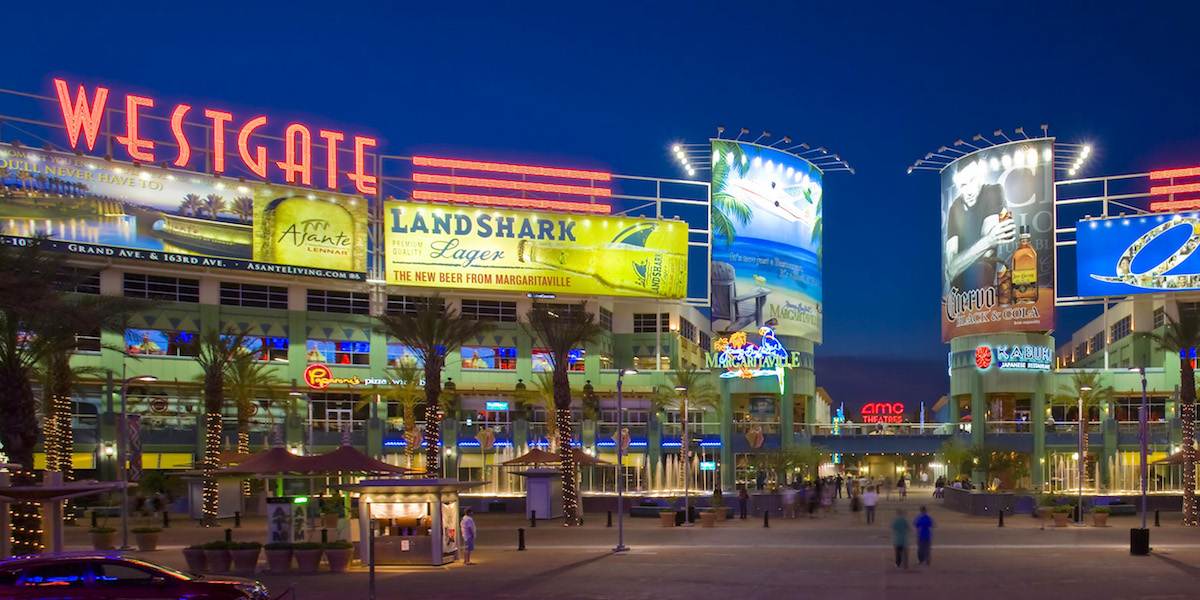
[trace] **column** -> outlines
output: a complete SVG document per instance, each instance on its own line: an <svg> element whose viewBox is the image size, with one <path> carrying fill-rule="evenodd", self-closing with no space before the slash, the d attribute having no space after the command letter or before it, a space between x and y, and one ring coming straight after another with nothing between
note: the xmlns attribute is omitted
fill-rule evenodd
<svg viewBox="0 0 1200 600"><path fill-rule="evenodd" d="M1102 446L1097 456L1099 467L1099 481L1100 489L1110 489L1112 485L1112 463L1116 458L1118 443L1118 428L1114 416L1114 410L1112 401L1107 401L1100 409L1101 428L1102 434Z"/></svg>
<svg viewBox="0 0 1200 600"><path fill-rule="evenodd" d="M794 373L790 372L785 375L784 382L784 389L779 401L780 417L780 446L782 450L787 450L794 446L794 403L793 394L795 386L795 377Z"/></svg>
<svg viewBox="0 0 1200 600"><path fill-rule="evenodd" d="M720 430L721 445L720 450L720 466L721 486L725 493L731 493L735 486L735 463L733 449L733 413L731 393L729 388L730 384L727 380L719 380L718 385L720 392L720 413L721 417Z"/></svg>
<svg viewBox="0 0 1200 600"><path fill-rule="evenodd" d="M975 447L984 447L986 439L987 419L987 401L980 382L977 377L972 386L971 401L971 444ZM986 483L986 473L982 470L973 467L971 474L972 481L982 488Z"/></svg>
<svg viewBox="0 0 1200 600"><path fill-rule="evenodd" d="M659 414L653 412L649 417L649 421L647 429L647 467L648 479L652 484L657 483L658 468L662 460L662 449L661 445L662 437L662 422Z"/></svg>
<svg viewBox="0 0 1200 600"><path fill-rule="evenodd" d="M1040 491L1044 485L1045 464L1046 454L1045 450L1046 432L1045 422L1046 416L1046 388L1053 380L1049 374L1039 373L1037 379L1037 386L1031 401L1031 431L1033 438L1033 450L1030 467L1031 480L1034 491Z"/></svg>

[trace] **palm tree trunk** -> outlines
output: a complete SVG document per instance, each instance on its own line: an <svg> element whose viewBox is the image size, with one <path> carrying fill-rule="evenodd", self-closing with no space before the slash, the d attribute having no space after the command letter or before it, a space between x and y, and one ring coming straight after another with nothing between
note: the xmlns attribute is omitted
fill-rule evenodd
<svg viewBox="0 0 1200 600"><path fill-rule="evenodd" d="M1090 440L1088 429L1089 421L1086 406L1080 417L1080 422L1081 442L1082 450L1080 458L1081 464L1080 470L1081 478L1080 487L1087 483L1088 476L1088 461Z"/></svg>
<svg viewBox="0 0 1200 600"><path fill-rule="evenodd" d="M1195 463L1196 459L1195 438L1196 397L1195 388L1195 376L1190 359L1182 359L1181 364L1181 398L1180 417L1182 421L1183 449L1184 456L1183 473L1183 525L1191 527L1200 525L1197 518L1197 510L1195 494Z"/></svg>
<svg viewBox="0 0 1200 600"><path fill-rule="evenodd" d="M577 471L572 450L571 443L573 436L573 427L570 408L556 408L555 412L558 443L558 452L561 464L562 489L563 497L564 520L566 525L574 525L579 522L580 512L576 475Z"/></svg>
<svg viewBox="0 0 1200 600"><path fill-rule="evenodd" d="M441 393L441 383L442 357L437 355L436 349L426 353L424 366L426 405L424 436L426 461L425 470L428 476L435 478L439 477L440 455L440 441L441 437L440 424L442 418L439 400Z"/></svg>
<svg viewBox="0 0 1200 600"><path fill-rule="evenodd" d="M224 403L222 374L218 373L213 376L206 377L205 386L205 444L202 464L203 476L202 524L207 527L216 526L219 509L219 490L215 472L220 466L219 454L221 445L222 427L221 407Z"/></svg>
<svg viewBox="0 0 1200 600"><path fill-rule="evenodd" d="M239 414L236 453L246 455L250 453L250 443L248 415ZM248 497L251 495L251 483L249 479L243 479L241 483L242 497Z"/></svg>
<svg viewBox="0 0 1200 600"><path fill-rule="evenodd" d="M38 479L33 468L33 451L37 441L39 430L35 412L36 401L33 394L27 369L7 365L0 373L0 440L9 461L24 467L13 471L11 478L14 485L34 485ZM17 555L39 553L43 549L41 531L41 517L39 504L23 502L10 504L12 535L12 554Z"/></svg>

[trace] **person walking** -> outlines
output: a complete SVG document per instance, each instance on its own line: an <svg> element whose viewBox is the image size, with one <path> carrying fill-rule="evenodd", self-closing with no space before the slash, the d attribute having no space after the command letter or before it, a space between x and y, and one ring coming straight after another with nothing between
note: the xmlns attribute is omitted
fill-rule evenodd
<svg viewBox="0 0 1200 600"><path fill-rule="evenodd" d="M862 499L858 489L856 487L850 497L850 507L856 522L861 522Z"/></svg>
<svg viewBox="0 0 1200 600"><path fill-rule="evenodd" d="M471 565L471 555L474 550L476 533L476 526L473 517L473 509L468 508L465 512L460 524L460 535L462 540L464 557L464 565Z"/></svg>
<svg viewBox="0 0 1200 600"><path fill-rule="evenodd" d="M749 495L746 487L744 484L739 487L738 498L740 517L743 520L747 519Z"/></svg>
<svg viewBox="0 0 1200 600"><path fill-rule="evenodd" d="M931 563L931 552L932 530L934 523L925 506L921 506L919 515L914 521L914 527L917 531L918 546L917 555L919 564L929 566Z"/></svg>
<svg viewBox="0 0 1200 600"><path fill-rule="evenodd" d="M898 492L900 499L906 498L906 494L907 482L905 477L902 473L898 479L897 484Z"/></svg>
<svg viewBox="0 0 1200 600"><path fill-rule="evenodd" d="M893 544L895 552L895 563L898 568L908 569L908 558L907 543L908 537L911 527L907 519L903 510L897 510L891 525Z"/></svg>
<svg viewBox="0 0 1200 600"><path fill-rule="evenodd" d="M855 490L855 477L847 477L845 482L846 492L847 497L853 497Z"/></svg>
<svg viewBox="0 0 1200 600"><path fill-rule="evenodd" d="M835 491L836 493L835 498L840 498L842 493L843 477L839 472L836 477L834 481L835 485Z"/></svg>
<svg viewBox="0 0 1200 600"><path fill-rule="evenodd" d="M868 487L866 491L863 495L862 500L866 515L866 523L869 525L875 522L876 507L878 502L878 491L876 487Z"/></svg>
<svg viewBox="0 0 1200 600"><path fill-rule="evenodd" d="M933 495L934 498L941 498L944 496L945 478L944 476L939 476L936 480L934 486L935 487Z"/></svg>
<svg viewBox="0 0 1200 600"><path fill-rule="evenodd" d="M796 501L797 499L797 491L791 487L784 487L782 491L782 500L784 515L785 518L794 519L797 515Z"/></svg>

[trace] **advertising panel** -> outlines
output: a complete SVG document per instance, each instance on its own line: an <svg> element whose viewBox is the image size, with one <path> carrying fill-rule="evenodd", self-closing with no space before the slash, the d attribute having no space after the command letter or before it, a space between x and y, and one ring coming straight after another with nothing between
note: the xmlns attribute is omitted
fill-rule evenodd
<svg viewBox="0 0 1200 600"><path fill-rule="evenodd" d="M50 248L74 253L177 264L363 281L367 262L367 201L358 197L251 182L242 182L204 175L0 144L0 234L4 243L19 244L22 238L48 236Z"/></svg>
<svg viewBox="0 0 1200 600"><path fill-rule="evenodd" d="M681 221L524 211L398 201L386 203L385 247L386 279L389 284L424 287L638 297L684 298L687 284L687 224Z"/></svg>
<svg viewBox="0 0 1200 600"><path fill-rule="evenodd" d="M942 171L941 188L943 270L942 325L943 342L964 335L998 332L1043 331L1053 328L1053 142L1050 138L1014 142L980 150L951 163Z"/></svg>
<svg viewBox="0 0 1200 600"><path fill-rule="evenodd" d="M822 232L822 173L808 162L782 150L731 140L713 140L711 205L712 215L711 316L715 332L754 331L769 325L778 335L799 336L820 343L822 318L821 238Z"/></svg>
<svg viewBox="0 0 1200 600"><path fill-rule="evenodd" d="M1200 245L1200 213L1181 213L1085 220L1077 223L1077 287L1079 296L1113 296L1195 290L1200 289L1200 256L1193 256Z"/></svg>

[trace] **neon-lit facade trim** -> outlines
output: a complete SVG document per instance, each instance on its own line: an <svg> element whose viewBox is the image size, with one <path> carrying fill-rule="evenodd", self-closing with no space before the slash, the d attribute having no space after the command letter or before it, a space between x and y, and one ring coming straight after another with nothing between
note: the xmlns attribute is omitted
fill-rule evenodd
<svg viewBox="0 0 1200 600"><path fill-rule="evenodd" d="M612 175L606 172L570 169L467 160L416 156L412 158L414 166L433 167L525 175L579 179L583 179L595 181L611 181Z"/></svg>
<svg viewBox="0 0 1200 600"><path fill-rule="evenodd" d="M462 204L531 209L541 209L555 211L582 212L594 214L610 214L612 210L610 206L602 204L592 204L577 202L533 199L512 197L415 190L412 194L412 199L417 200L439 201Z"/></svg>
<svg viewBox="0 0 1200 600"><path fill-rule="evenodd" d="M1196 176L1200 176L1200 166L1195 167L1190 167L1164 170L1152 171L1149 174L1149 179L1156 180Z"/></svg>
<svg viewBox="0 0 1200 600"><path fill-rule="evenodd" d="M1149 207L1151 211L1175 211L1200 209L1200 198L1195 199L1176 200L1166 201L1155 201L1151 202Z"/></svg>
<svg viewBox="0 0 1200 600"><path fill-rule="evenodd" d="M415 173L412 180L416 183L426 183L473 187L500 189L576 195L607 197L611 196L611 191L607 188L601 188L572 185L469 177L420 173Z"/></svg>

